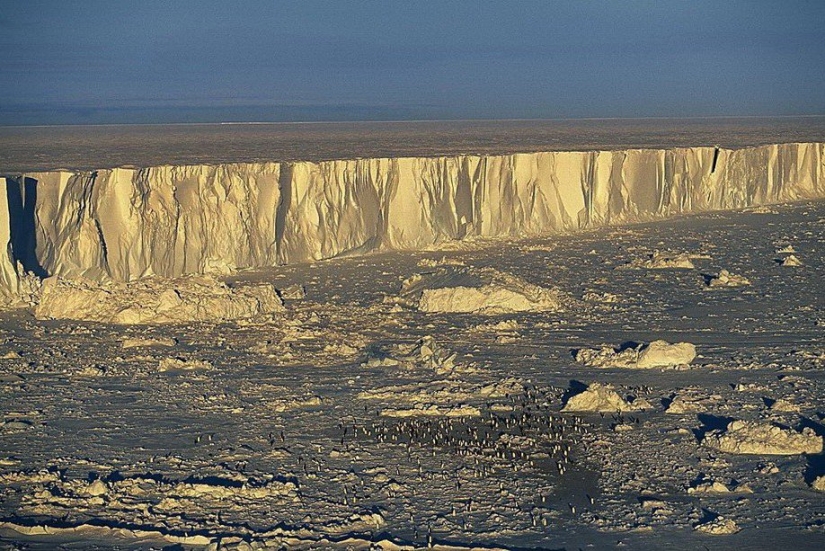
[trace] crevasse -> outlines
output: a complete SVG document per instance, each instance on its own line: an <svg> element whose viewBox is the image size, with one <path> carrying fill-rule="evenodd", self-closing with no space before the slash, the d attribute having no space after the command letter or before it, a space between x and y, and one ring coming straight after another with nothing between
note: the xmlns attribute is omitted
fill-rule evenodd
<svg viewBox="0 0 825 551"><path fill-rule="evenodd" d="M357 159L316 162L262 163L103 169L91 172L53 171L0 179L6 193L0 193L0 242L7 244L0 258L0 289L9 296L17 290L21 268L45 275L102 280L130 281L150 275L173 276L318 260L382 249L414 250L443 241L475 237L520 236L665 218L672 215L825 197L825 143L790 143L731 150L711 147L577 152L545 152L504 155Z"/></svg>

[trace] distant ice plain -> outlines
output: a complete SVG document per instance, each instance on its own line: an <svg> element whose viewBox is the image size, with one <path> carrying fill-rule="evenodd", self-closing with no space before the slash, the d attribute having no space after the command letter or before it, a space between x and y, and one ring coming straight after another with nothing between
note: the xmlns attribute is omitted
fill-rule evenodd
<svg viewBox="0 0 825 551"><path fill-rule="evenodd" d="M155 166L277 161L314 161L381 157L438 156L458 154L498 154L543 151L582 151L620 149L719 146L732 149L765 144L825 141L825 117L779 117L771 118L640 119L356 122L328 123L271 123L0 127L0 175L57 169L88 170L126 166L144 167Z"/></svg>

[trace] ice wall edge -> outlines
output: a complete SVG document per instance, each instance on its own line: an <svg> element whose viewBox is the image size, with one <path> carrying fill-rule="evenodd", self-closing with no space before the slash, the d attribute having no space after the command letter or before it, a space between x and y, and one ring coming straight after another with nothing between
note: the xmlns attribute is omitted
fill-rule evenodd
<svg viewBox="0 0 825 551"><path fill-rule="evenodd" d="M152 275L172 277L192 273L226 273L238 269L317 260L384 249L416 250L442 241L478 237L523 236L658 219L686 213L729 209L825 197L825 143L791 143L730 150L711 147L574 152L544 152L501 155L356 159L316 162L260 163L103 169L89 172L51 171L0 179L0 295L13 296L22 270L34 266L44 275L103 280L129 281Z"/></svg>

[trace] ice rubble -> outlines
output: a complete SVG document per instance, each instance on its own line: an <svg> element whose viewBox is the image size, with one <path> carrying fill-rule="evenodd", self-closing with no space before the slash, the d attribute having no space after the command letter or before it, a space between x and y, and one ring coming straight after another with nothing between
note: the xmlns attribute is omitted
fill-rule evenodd
<svg viewBox="0 0 825 551"><path fill-rule="evenodd" d="M443 266L430 272L416 274L403 282L400 296L420 310L432 313L466 313L495 314L526 311L554 311L562 308L563 300L561 293L557 290L544 288L530 283L514 275L491 268L476 268L465 266Z"/></svg>
<svg viewBox="0 0 825 551"><path fill-rule="evenodd" d="M0 256L0 284L7 302L17 296L21 275L15 261L21 261L26 270L71 278L130 281L151 275L174 277L191 273L224 273L241 268L315 260L379 249L422 249L435 243L479 237L519 236L665 218L682 213L746 207L825 196L825 143L791 143L730 150L710 147L423 157L100 169L86 172L52 171L0 178L0 242L7 248Z"/></svg>
<svg viewBox="0 0 825 551"><path fill-rule="evenodd" d="M65 526L64 523L30 525L26 524L20 524L10 521L0 521L0 529L11 530L20 534L30 536L63 536L80 537L85 539L100 538L128 539L139 541L143 541L156 539L162 541L184 545L206 546L212 543L212 539L202 535L182 535L172 534L160 529L156 530L117 528L84 523L73 526Z"/></svg>
<svg viewBox="0 0 825 551"><path fill-rule="evenodd" d="M626 400L613 390L611 386L598 383L592 383L587 389L580 393L570 397L561 411L582 412L614 412L633 411L641 409L648 404L642 404L636 399L632 404Z"/></svg>
<svg viewBox="0 0 825 551"><path fill-rule="evenodd" d="M495 383L484 385L463 380L460 376L475 371L473 366L457 361L457 354L439 344L431 336L425 336L411 345L396 344L387 352L375 351L361 367L374 368L390 367L396 370L422 370L438 377L430 381L392 385L368 389L358 393L356 399L383 402L392 407L381 407L379 414L385 417L405 418L410 417L480 417L481 411L477 406L466 403L483 399L496 399L524 392L523 382L512 378L506 378ZM497 404L488 402L493 407Z"/></svg>
<svg viewBox="0 0 825 551"><path fill-rule="evenodd" d="M304 394L304 395L285 398L276 398L269 401L268 405L271 410L277 413L282 413L289 412L300 409L311 408L320 406L324 403L324 399L320 396L315 394Z"/></svg>
<svg viewBox="0 0 825 551"><path fill-rule="evenodd" d="M705 480L694 485L687 489L687 494L695 496L717 496L733 494L752 494L753 491L748 484L733 484L729 486L721 482L712 480Z"/></svg>
<svg viewBox="0 0 825 551"><path fill-rule="evenodd" d="M817 454L823 452L823 438L807 427L800 432L770 424L736 420L729 423L725 430L712 431L705 436L703 444L708 447L724 452L738 454L782 455L811 454Z"/></svg>
<svg viewBox="0 0 825 551"><path fill-rule="evenodd" d="M402 418L413 417L480 417L481 413L478 407L468 405L442 406L434 404L418 404L410 408L385 408L380 410L379 415L386 417Z"/></svg>
<svg viewBox="0 0 825 551"><path fill-rule="evenodd" d="M795 267L804 266L803 262L799 258L792 254L790 254L781 260L780 265L786 267Z"/></svg>
<svg viewBox="0 0 825 551"><path fill-rule="evenodd" d="M206 371L212 370L213 366L210 362L196 359L188 360L184 358L174 357L170 357L168 358L163 358L159 361L158 370L160 372L191 371L201 370Z"/></svg>
<svg viewBox="0 0 825 551"><path fill-rule="evenodd" d="M740 531L739 527L733 520L718 516L712 520L695 525L695 530L710 535L729 535L734 534Z"/></svg>
<svg viewBox="0 0 825 551"><path fill-rule="evenodd" d="M301 300L306 298L306 290L305 286L298 284L290 285L278 290L280 298L287 300Z"/></svg>
<svg viewBox="0 0 825 551"><path fill-rule="evenodd" d="M635 259L628 264L617 266L621 269L693 269L695 267L691 259L697 257L686 253L678 253L672 254L655 251L644 259Z"/></svg>
<svg viewBox="0 0 825 551"><path fill-rule="evenodd" d="M47 278L43 282L38 303L34 311L36 319L67 319L122 324L149 324L228 320L275 312L283 310L283 305L274 288L269 285L254 285L232 288L210 276L188 276L171 280L156 278L149 278L127 284L112 282L98 284L84 281L72 281L56 277Z"/></svg>
<svg viewBox="0 0 825 551"><path fill-rule="evenodd" d="M750 280L740 275L734 274L725 269L721 269L718 274L706 276L706 283L709 288L730 288L734 287L747 286L751 284Z"/></svg>
<svg viewBox="0 0 825 551"><path fill-rule="evenodd" d="M21 472L9 473L3 477L5 484L21 485L21 503L27 510L36 512L40 524L18 524L11 522L0 523L0 528L13 530L26 535L56 535L75 534L82 537L97 533L107 537L114 536L138 540L157 538L180 544L204 546L212 543L214 539L204 534L194 535L178 529L164 519L208 508L245 508L256 502L263 502L277 508L296 503L300 500L300 490L296 481L271 475L260 478L249 478L239 473L226 473L227 476L191 477L184 480L173 480L150 473L124 476L116 471L100 478L100 473L89 473L88 479L67 479L62 471L54 469L35 473ZM63 512L69 509L83 518L99 521L74 525L66 522ZM123 515L112 522L120 528L109 528L106 513ZM63 517L62 523L51 520Z"/></svg>
<svg viewBox="0 0 825 551"><path fill-rule="evenodd" d="M723 397L718 394L710 394L703 390L698 389L694 388L683 389L678 395L674 396L666 408L665 413L676 415L693 414L705 412L717 408L724 403Z"/></svg>
<svg viewBox="0 0 825 551"><path fill-rule="evenodd" d="M400 367L406 369L422 368L431 370L440 375L447 375L457 371L471 371L468 366L456 364L457 354L437 343L432 336L427 335L419 339L413 345L396 344L387 351L372 351L368 356L362 367L374 368L379 367Z"/></svg>
<svg viewBox="0 0 825 551"><path fill-rule="evenodd" d="M122 340L121 343L122 348L127 349L132 348L155 347L173 347L177 345L176 339L169 337L150 338L132 337L127 337Z"/></svg>
<svg viewBox="0 0 825 551"><path fill-rule="evenodd" d="M386 523L380 513L357 513L336 525L322 526L323 530L316 532L303 527L294 529L281 527L267 532L238 535L222 534L211 537L199 534L172 533L164 526L147 529L102 526L90 523L83 523L67 526L65 522L31 525L5 521L0 522L0 529L9 530L25 535L82 538L86 540L107 539L135 541L145 545L153 541L174 543L173 548L184 546L201 548L207 551L246 551L268 549L343 549L389 551L416 551L425 548L420 544L403 544L393 539L362 536L357 534L374 532ZM425 547L434 551L507 551L507 548L485 545L477 546L473 545L430 543Z"/></svg>
<svg viewBox="0 0 825 551"><path fill-rule="evenodd" d="M776 400L770 404L769 409L773 412L785 412L798 413L802 410L800 405L789 400L780 398Z"/></svg>
<svg viewBox="0 0 825 551"><path fill-rule="evenodd" d="M634 368L645 369L663 367L672 367L690 364L696 356L696 349L693 344L685 342L671 344L662 340L657 340L645 345L640 345L623 349L614 349L610 347L604 347L600 349L581 349L575 352L575 357L578 362L590 367L605 368Z"/></svg>
<svg viewBox="0 0 825 551"><path fill-rule="evenodd" d="M408 352L402 348L400 358L402 362L420 365L433 370L438 374L442 375L451 373L455 369L457 354L439 345L433 337L429 336L424 336L416 342L415 346Z"/></svg>

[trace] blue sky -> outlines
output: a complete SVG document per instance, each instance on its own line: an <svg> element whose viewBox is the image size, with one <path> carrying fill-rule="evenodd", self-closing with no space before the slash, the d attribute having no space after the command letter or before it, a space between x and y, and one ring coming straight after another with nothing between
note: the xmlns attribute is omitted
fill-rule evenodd
<svg viewBox="0 0 825 551"><path fill-rule="evenodd" d="M71 1L1 0L0 7L0 125L69 123L486 118L554 118L825 114L825 2L815 1L556 1L273 1Z"/></svg>

